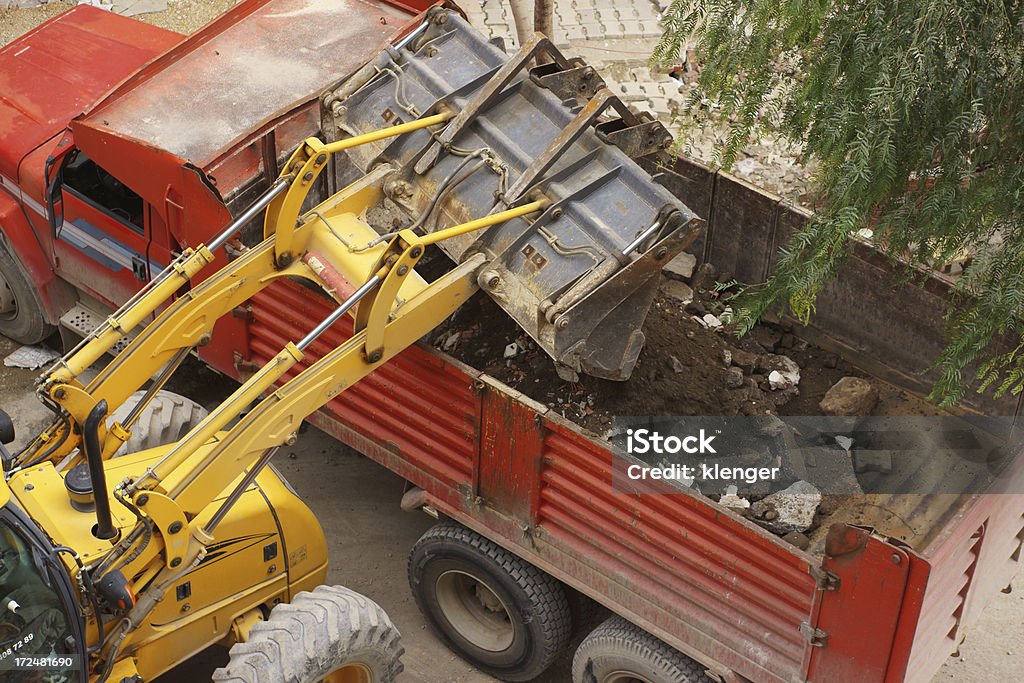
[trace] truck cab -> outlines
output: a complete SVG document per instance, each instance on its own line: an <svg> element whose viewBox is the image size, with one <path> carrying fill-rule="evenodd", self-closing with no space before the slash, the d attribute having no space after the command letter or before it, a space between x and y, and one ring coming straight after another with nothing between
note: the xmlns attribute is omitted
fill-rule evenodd
<svg viewBox="0 0 1024 683"><path fill-rule="evenodd" d="M82 334L133 295L184 248L197 245L230 220L232 207L265 189L290 151L319 127L318 94L362 65L367 57L415 25L415 16L430 5L422 0L388 4L357 0L324 5L304 0L246 0L189 37L88 6L74 7L0 50L0 78L4 79L0 112L0 333L26 344L42 340L58 326ZM236 356L228 347L205 351L218 369L231 370Z"/></svg>

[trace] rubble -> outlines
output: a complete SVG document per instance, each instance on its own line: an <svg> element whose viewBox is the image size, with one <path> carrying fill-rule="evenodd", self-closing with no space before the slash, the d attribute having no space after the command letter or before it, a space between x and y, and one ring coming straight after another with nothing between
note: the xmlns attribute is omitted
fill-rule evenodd
<svg viewBox="0 0 1024 683"><path fill-rule="evenodd" d="M685 305L693 301L694 297L694 291L690 286L682 282L675 280L670 280L666 279L660 286L660 290L667 295L679 301L681 304Z"/></svg>
<svg viewBox="0 0 1024 683"><path fill-rule="evenodd" d="M667 277L678 279L685 280L690 280L696 268L696 256L686 252L682 252L666 264L663 271Z"/></svg>
<svg viewBox="0 0 1024 683"><path fill-rule="evenodd" d="M716 316L710 313L708 313L701 318L697 318L697 321L701 323L705 327L709 329L716 330L723 327L722 321Z"/></svg>
<svg viewBox="0 0 1024 683"><path fill-rule="evenodd" d="M781 491L770 494L762 499L751 504L750 511L757 522L774 533L782 535L794 532L803 532L813 527L815 514L822 498L818 489L807 481L798 481Z"/></svg>
<svg viewBox="0 0 1024 683"><path fill-rule="evenodd" d="M717 280L717 269L711 264L706 262L700 265L696 270L691 280L691 285L695 291L706 290L712 290Z"/></svg>
<svg viewBox="0 0 1024 683"><path fill-rule="evenodd" d="M758 359L756 354L740 349L734 349L731 353L731 360L732 364L741 369L747 375L752 374L757 365Z"/></svg>
<svg viewBox="0 0 1024 683"><path fill-rule="evenodd" d="M751 502L747 499L737 495L738 488L734 485L729 485L726 490L726 493L719 498L719 504L725 507L736 510L742 511L751 507Z"/></svg>
<svg viewBox="0 0 1024 683"><path fill-rule="evenodd" d="M757 359L756 368L759 372L767 373L768 383L772 391L787 390L797 387L800 381L800 367L796 362L787 356L772 354L766 354Z"/></svg>
<svg viewBox="0 0 1024 683"><path fill-rule="evenodd" d="M879 396L878 389L869 381L859 377L847 376L842 378L831 387L820 402L819 407L824 415L833 416L863 416L870 415L878 402Z"/></svg>

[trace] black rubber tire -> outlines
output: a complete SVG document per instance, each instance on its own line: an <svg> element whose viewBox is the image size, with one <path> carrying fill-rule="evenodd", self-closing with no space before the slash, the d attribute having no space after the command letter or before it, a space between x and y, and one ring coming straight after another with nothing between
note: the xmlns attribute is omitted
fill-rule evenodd
<svg viewBox="0 0 1024 683"><path fill-rule="evenodd" d="M188 398L172 392L160 390L153 398L140 415L132 427L130 439L116 452L115 457L171 443L180 439L194 426L207 416L208 411L196 402ZM122 421L146 392L138 391L131 395L111 416L108 421L111 424Z"/></svg>
<svg viewBox="0 0 1024 683"><path fill-rule="evenodd" d="M15 303L16 310L0 316L0 334L22 344L34 344L48 338L56 329L45 320L42 304L36 289L28 278L15 256L10 253L4 244L0 241L0 287L6 286Z"/></svg>
<svg viewBox="0 0 1024 683"><path fill-rule="evenodd" d="M458 655L486 673L505 681L528 681L540 675L567 646L572 634L571 608L564 587L560 582L482 536L452 521L444 521L428 530L415 545L410 554L408 569L410 586L417 604L437 635ZM473 642L464 634L470 630L478 639L489 637L491 633L480 620L480 629L473 629L471 611L461 607L476 597L476 612L492 611L487 616L507 632L508 645L496 641L491 648ZM465 583L462 588L446 588L454 576ZM452 619L462 622L462 631L454 625ZM461 595L468 600L457 600L451 595ZM453 601L460 602L460 607L452 608ZM480 588L491 604L487 605Z"/></svg>
<svg viewBox="0 0 1024 683"><path fill-rule="evenodd" d="M236 644L230 649L228 666L214 671L212 681L232 683L315 683L337 669L347 665L362 665L371 683L393 683L403 668L400 659L404 652L399 632L383 609L369 598L340 586L320 586L313 591L299 593L292 602L279 605L272 610L268 620L254 625L246 642Z"/></svg>
<svg viewBox="0 0 1024 683"><path fill-rule="evenodd" d="M572 673L573 683L610 683L614 674L623 675L622 681L629 681L628 675L633 675L635 680L646 680L652 683L713 683L703 666L621 617L616 615L605 621L580 643L573 660Z"/></svg>

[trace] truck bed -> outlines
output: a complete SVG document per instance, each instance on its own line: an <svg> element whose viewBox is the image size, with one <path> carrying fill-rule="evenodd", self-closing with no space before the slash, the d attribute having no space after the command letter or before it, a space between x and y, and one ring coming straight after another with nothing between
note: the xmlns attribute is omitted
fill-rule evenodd
<svg viewBox="0 0 1024 683"><path fill-rule="evenodd" d="M712 668L756 681L927 681L961 640L965 629L996 591L1007 585L1019 566L1024 532L1024 496L1016 494L877 498L855 509L840 506L816 549L801 551L700 494L630 495L612 493L612 450L606 441L494 378L424 344L412 348L339 396L313 422L423 490L409 495L485 535ZM254 298L247 328L248 351L243 363L268 361L288 341L299 337L327 313L327 304L296 284L281 282ZM886 527L885 518L871 511L893 506L916 533L909 543L872 530ZM344 320L312 347L313 357L342 342L352 330ZM826 339L818 330L803 330L809 336Z"/></svg>

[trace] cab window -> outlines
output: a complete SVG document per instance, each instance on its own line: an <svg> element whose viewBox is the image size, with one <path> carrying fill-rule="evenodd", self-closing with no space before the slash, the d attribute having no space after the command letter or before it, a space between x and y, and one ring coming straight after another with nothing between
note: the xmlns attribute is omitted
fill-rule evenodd
<svg viewBox="0 0 1024 683"><path fill-rule="evenodd" d="M41 657L55 657L55 661L45 668L48 675L47 681L68 682L76 679L77 663L70 656L61 658L56 656L69 654L67 650L73 631L58 591L51 581L41 557L20 534L7 524L0 524L0 681L38 681L39 670L25 669L24 658Z"/></svg>
<svg viewBox="0 0 1024 683"><path fill-rule="evenodd" d="M75 150L71 155L63 170L62 181L64 188L72 191L74 195L101 211L113 217L140 234L144 234L143 201L141 197L95 163L79 150Z"/></svg>

